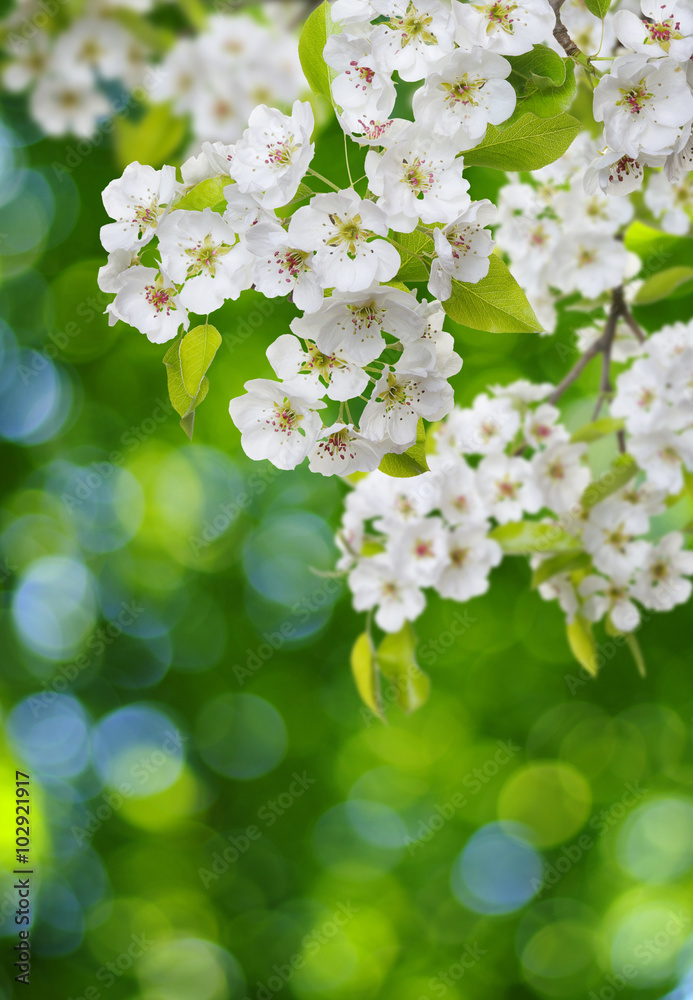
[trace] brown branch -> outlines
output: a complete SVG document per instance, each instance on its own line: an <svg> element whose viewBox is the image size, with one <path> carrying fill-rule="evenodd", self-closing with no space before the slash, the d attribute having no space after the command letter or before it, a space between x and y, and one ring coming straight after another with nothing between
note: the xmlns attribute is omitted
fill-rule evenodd
<svg viewBox="0 0 693 1000"><path fill-rule="evenodd" d="M598 407L593 418L595 420L601 406L602 397L612 392L609 373L612 346L619 318L625 318L627 311L622 288L618 287L612 290L612 300L609 313L603 333L588 349L581 357L570 371L549 396L547 401L554 404L567 389L574 383L590 361L600 353L604 355ZM558 0L559 5L563 0Z"/></svg>
<svg viewBox="0 0 693 1000"><path fill-rule="evenodd" d="M549 0L551 6L555 14L556 22L553 32L554 37L564 50L569 57L573 57L581 51L574 43L560 17L560 10L566 0Z"/></svg>

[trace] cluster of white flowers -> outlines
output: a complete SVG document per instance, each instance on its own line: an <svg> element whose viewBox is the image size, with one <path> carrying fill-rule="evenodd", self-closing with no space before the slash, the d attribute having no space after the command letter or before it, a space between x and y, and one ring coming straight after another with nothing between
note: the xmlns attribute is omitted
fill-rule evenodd
<svg viewBox="0 0 693 1000"><path fill-rule="evenodd" d="M555 303L558 298L578 292L583 298L594 300L636 274L641 268L640 259L626 250L621 236L635 213L630 200L609 198L600 191L587 193L584 188L584 169L592 144L589 134L581 133L564 156L554 163L534 172L530 181L514 178L499 191L497 240L500 248L508 255L513 272L527 293L546 331L553 332L556 322Z"/></svg>
<svg viewBox="0 0 693 1000"><path fill-rule="evenodd" d="M2 85L11 92L30 91L29 108L31 116L48 136L72 134L83 137L93 136L99 122L114 113L113 87L118 84L127 92L141 86L146 75L149 49L127 26L127 14L145 14L153 5L153 0L117 0L113 3L90 0L65 30L56 31L53 19L63 6L59 0L21 0L3 21L7 59L2 71ZM111 89L111 97L107 92L104 83Z"/></svg>
<svg viewBox="0 0 693 1000"><path fill-rule="evenodd" d="M360 480L348 496L338 541L342 555L337 568L347 573L356 610L375 610L375 623L386 632L398 631L406 621L416 619L425 608L425 587L461 603L488 590L490 570L501 562L506 539L510 551L517 551L516 526L538 527L531 564L540 575L539 592L545 600L558 600L570 624L577 614L594 623L608 615L612 628L631 633L642 620L637 603L650 610L665 611L688 600L692 590L693 552L685 550L681 531L653 532L651 519L664 511L668 498L681 496L684 469L693 473L693 322L666 327L648 339L633 366L619 376L610 413L624 419L630 452L637 462L637 473L615 491L607 478L592 485L585 443L573 443L557 408L550 401L554 387L520 381L479 395L469 409L456 409L432 434L434 452L429 458L430 471L416 478L396 481L376 471Z"/></svg>
<svg viewBox="0 0 693 1000"><path fill-rule="evenodd" d="M161 58L162 48L170 43L167 35L157 33L145 16L155 7L156 0L87 0L66 26L54 17L65 8L63 0L21 0L2 22L8 59L2 71L2 84L12 92L30 91L29 108L31 116L47 135L71 134L91 138L101 122L124 108L131 95L148 103L171 102L175 114L189 119L194 139L199 143L209 139L231 142L240 137L252 109L259 103L276 102L288 108L307 88L300 66L294 30L306 9L301 3L264 0L262 20L243 13L219 13L208 18L202 30L176 41Z"/></svg>
<svg viewBox="0 0 693 1000"><path fill-rule="evenodd" d="M586 177L587 190L600 190L618 195L630 193L640 185L645 166L664 167L665 178L676 183L693 163L691 128L693 121L693 99L690 60L693 53L693 8L688 0L641 0L641 15L627 9L617 10L611 22L620 49L609 70L599 81L594 94L594 117L604 125L605 148L594 161Z"/></svg>
<svg viewBox="0 0 693 1000"><path fill-rule="evenodd" d="M290 29L300 11L295 3L264 2L266 19L262 22L246 14L227 15L220 14L210 17L206 28L194 37L179 39L158 66L150 91L154 101L171 101L175 113L189 118L194 138L198 143L209 140L231 143L238 139L244 130L251 112L259 104L276 104L289 108L307 88L298 57L296 39Z"/></svg>
<svg viewBox="0 0 693 1000"><path fill-rule="evenodd" d="M297 101L290 116L261 104L252 111L244 136L234 144L204 143L202 153L183 164L181 186L171 166L157 172L134 163L103 194L108 213L117 221L102 229L103 244L112 253L101 277L101 289L117 293L110 316L126 321L157 342L167 341L189 325L188 310L204 317L251 285L268 296L289 295L302 313L266 352L279 381L257 378L246 384L247 395L231 401L230 411L248 455L291 469L309 456L311 467L326 474L374 470L386 453L401 453L415 444L419 419L440 420L454 405L448 380L462 365L443 329L440 302L451 297L453 280L475 284L487 275L494 243L486 227L495 217L490 201L470 201L462 153L482 142L488 125L506 121L515 110L516 94L507 79L512 67L503 54L524 53L550 33L555 19L547 0L529 0L486 8L437 0L336 0L331 11L343 30L330 36L323 55L333 74L331 93L345 136L370 147L365 159L367 187L360 195L355 187L315 192L311 164L313 117L310 106ZM401 243L416 229L429 241L431 301L421 301L402 284L390 284L410 255ZM215 177L223 184L224 204L193 211L175 207L180 193ZM413 95L413 121L390 117L397 97L393 75L422 84ZM156 232L159 255L144 262L140 253ZM290 214L276 210L310 199Z"/></svg>
<svg viewBox="0 0 693 1000"><path fill-rule="evenodd" d="M412 479L391 479L377 471L359 481L346 499L345 514L337 540L343 554L337 568L348 572L356 610L376 609L375 622L386 631L399 631L405 620L417 618L426 604L422 588L433 587L441 596L463 601L486 592L491 569L502 561L502 547L493 536L492 527L520 521L524 515L548 509L559 515L575 506L591 478L584 461L585 446L571 444L556 407L545 401L553 386L519 381L505 387L497 386L477 397L469 409L456 408L432 434L432 453L428 457L429 471Z"/></svg>

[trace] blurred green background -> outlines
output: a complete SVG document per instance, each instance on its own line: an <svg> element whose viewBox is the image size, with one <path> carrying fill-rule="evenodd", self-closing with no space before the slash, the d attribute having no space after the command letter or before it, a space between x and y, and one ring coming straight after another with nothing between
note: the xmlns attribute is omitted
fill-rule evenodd
<svg viewBox="0 0 693 1000"><path fill-rule="evenodd" d="M266 1000L273 997L409 1000L547 997L690 997L693 962L693 758L691 752L690 609L652 617L639 634L650 672L642 680L627 651L602 642L603 672L588 680L568 652L562 613L530 591L527 563L508 558L493 575L490 593L463 606L434 599L417 625L420 664L433 678L431 701L411 718L390 703L385 726L360 705L348 669L349 650L362 625L341 585L312 571L331 569L345 484L299 470L287 474L245 459L226 407L247 378L271 374L263 352L296 314L291 304L246 293L216 316L225 341L210 372L211 388L188 442L166 398L164 351L124 324L108 329L95 273L106 257L100 246L101 189L122 170L111 134L80 153L77 141L42 141L19 99L4 97L0 169L2 521L0 525L3 819L0 998L23 996L27 988L13 982L13 774L16 767L31 773L34 892L32 996L94 1000ZM553 338L455 332L465 364L455 384L461 404L490 384L522 377L557 380L575 359L575 323L565 322ZM568 398L566 420L575 427L589 418L600 377L595 369ZM342 134L330 124L320 137L316 170L342 163ZM490 196L501 179L469 171L474 197Z"/></svg>

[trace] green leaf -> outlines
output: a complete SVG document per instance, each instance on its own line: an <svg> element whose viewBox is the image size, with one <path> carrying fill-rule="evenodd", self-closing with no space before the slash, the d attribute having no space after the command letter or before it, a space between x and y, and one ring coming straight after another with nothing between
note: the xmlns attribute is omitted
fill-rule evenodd
<svg viewBox="0 0 693 1000"><path fill-rule="evenodd" d="M426 433L423 421L420 417L417 426L417 434L415 444L402 454L386 454L379 465L379 470L389 476L396 478L408 478L417 476L429 470L426 458Z"/></svg>
<svg viewBox="0 0 693 1000"><path fill-rule="evenodd" d="M206 373L222 341L221 336L216 328L208 324L204 324L195 328L185 335L180 345L179 355L183 382L186 392L192 397L196 397L203 377Z"/></svg>
<svg viewBox="0 0 693 1000"><path fill-rule="evenodd" d="M305 22L300 36L298 48L300 61L305 76L313 92L324 96L332 103L331 89L330 85L334 74L324 61L323 52L328 37L336 31L330 12L330 5L327 0L314 10Z"/></svg>
<svg viewBox="0 0 693 1000"><path fill-rule="evenodd" d="M495 253L489 257L490 267L487 276L477 283L463 283L453 279L451 297L442 304L446 312L455 321L467 327L482 331L495 333L512 332L538 332L542 329L524 293L504 263Z"/></svg>
<svg viewBox="0 0 693 1000"><path fill-rule="evenodd" d="M572 434L570 439L572 443L591 443L611 434L623 429L625 425L624 419L605 417L589 423L580 428Z"/></svg>
<svg viewBox="0 0 693 1000"><path fill-rule="evenodd" d="M351 668L359 695L365 704L380 718L384 718L381 702L376 663L369 635L365 631L357 639L352 649L350 659Z"/></svg>
<svg viewBox="0 0 693 1000"><path fill-rule="evenodd" d="M399 632L386 635L377 650L376 659L379 669L394 685L396 702L408 713L417 709L427 700L430 690L430 678L419 667L415 658L416 642L411 625L407 622Z"/></svg>
<svg viewBox="0 0 693 1000"><path fill-rule="evenodd" d="M398 249L402 263L396 279L402 281L428 281L431 266L412 254L435 253L435 246L432 238L416 230L411 233L393 233L393 239L399 244Z"/></svg>
<svg viewBox="0 0 693 1000"><path fill-rule="evenodd" d="M572 653L580 664L593 676L597 676L597 651L591 625L582 615L576 614L573 623L566 625L567 637Z"/></svg>
<svg viewBox="0 0 693 1000"><path fill-rule="evenodd" d="M644 305L671 297L677 297L687 294L691 291L690 283L693 279L693 267L683 266L677 266L661 271L646 280L636 294L634 300L635 305Z"/></svg>
<svg viewBox="0 0 693 1000"><path fill-rule="evenodd" d="M621 454L612 463L611 469L587 487L582 496L581 503L584 508L591 508L626 485L635 475L638 471L635 459L627 454Z"/></svg>
<svg viewBox="0 0 693 1000"><path fill-rule="evenodd" d="M611 5L611 0L585 0L585 5L590 12L597 17L603 20Z"/></svg>
<svg viewBox="0 0 693 1000"><path fill-rule="evenodd" d="M513 57L506 57L513 65L513 70L508 79L516 90L517 100L515 110L509 121L511 123L518 120L523 114L530 112L541 118L552 118L569 109L574 101L577 91L577 84L575 76L575 64L570 60L563 60L551 50L543 46L535 46L533 52ZM542 50L538 66L532 63L532 56L537 49ZM557 60L561 67L560 80L558 67L552 60ZM544 67L543 62L550 59L550 64ZM549 53L549 58L543 55Z"/></svg>
<svg viewBox="0 0 693 1000"><path fill-rule="evenodd" d="M489 533L489 537L497 541L505 553L513 555L520 555L536 553L565 552L571 552L578 555L581 551L580 542L558 525L529 521L522 521L501 525L495 528Z"/></svg>
<svg viewBox="0 0 693 1000"><path fill-rule="evenodd" d="M195 409L206 397L209 387L209 381L205 376L200 383L196 395L192 396L186 389L183 379L180 356L180 348L183 338L180 333L166 353L163 360L167 370L167 377L169 397L174 408L181 417L180 425L188 436L192 439Z"/></svg>
<svg viewBox="0 0 693 1000"><path fill-rule="evenodd" d="M486 167L506 171L532 171L553 162L563 155L583 127L577 120L565 112L550 118L543 118L528 112L501 130L489 124L485 139L478 147L463 154L465 165Z"/></svg>
<svg viewBox="0 0 693 1000"><path fill-rule="evenodd" d="M643 262L643 271L649 276L676 267L690 267L693 259L693 238L676 236L664 232L639 221L635 221L630 225L625 234L624 241L626 248L640 256Z"/></svg>
<svg viewBox="0 0 693 1000"><path fill-rule="evenodd" d="M544 561L534 570L531 581L531 587L534 589L558 574L587 569L591 566L591 558L587 553L567 551Z"/></svg>
<svg viewBox="0 0 693 1000"><path fill-rule="evenodd" d="M213 177L199 183L188 192L174 205L174 209L200 211L207 207L213 208L224 200L224 187L231 182L231 178Z"/></svg>
<svg viewBox="0 0 693 1000"><path fill-rule="evenodd" d="M532 85L541 89L560 87L565 81L567 70L567 60L563 59L554 51L543 45L534 45L530 51L519 55L506 57L512 66L512 70L508 80L514 87Z"/></svg>
<svg viewBox="0 0 693 1000"><path fill-rule="evenodd" d="M116 157L119 164L122 168L135 161L157 167L163 165L183 142L186 131L186 121L174 115L168 105L162 104L150 107L137 122L131 122L124 118L116 118L114 126L114 141Z"/></svg>

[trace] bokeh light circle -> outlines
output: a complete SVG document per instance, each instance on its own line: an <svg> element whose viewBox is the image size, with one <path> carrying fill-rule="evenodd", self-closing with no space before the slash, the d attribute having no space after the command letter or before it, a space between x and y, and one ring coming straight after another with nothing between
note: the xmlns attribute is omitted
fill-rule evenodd
<svg viewBox="0 0 693 1000"><path fill-rule="evenodd" d="M542 859L527 839L532 833L518 824L506 823L491 823L475 832L455 862L451 877L452 891L461 904L473 911L486 914L510 913L520 908L536 894L542 883Z"/></svg>
<svg viewBox="0 0 693 1000"><path fill-rule="evenodd" d="M207 702L198 715L196 733L198 750L205 761L214 771L227 777L242 780L250 780L271 772L282 760L286 752L288 740L286 728L282 716L268 701L253 695L229 693Z"/></svg>
<svg viewBox="0 0 693 1000"><path fill-rule="evenodd" d="M56 660L66 659L74 655L95 625L96 613L95 585L87 568L78 560L62 556L50 556L36 561L29 567L14 595L13 614L16 627L24 643L32 650L49 659Z"/></svg>
<svg viewBox="0 0 693 1000"><path fill-rule="evenodd" d="M580 772L571 765L558 761L543 761L526 765L513 773L504 784L498 800L498 815L501 820L507 820L524 824L532 833L532 841L536 846L544 848L560 844L580 830L589 817L592 797L589 784Z"/></svg>
<svg viewBox="0 0 693 1000"><path fill-rule="evenodd" d="M105 784L130 797L144 797L157 794L170 787L179 778L184 762L184 744L186 737L163 711L141 703L136 705L118 709L101 719L94 729L93 738L94 759L97 770Z"/></svg>
<svg viewBox="0 0 693 1000"><path fill-rule="evenodd" d="M665 798L652 802L648 802L637 808L624 824L619 834L618 845L619 861L626 872L640 881L660 884L669 882L688 872L693 866L693 802L680 798Z"/></svg>

